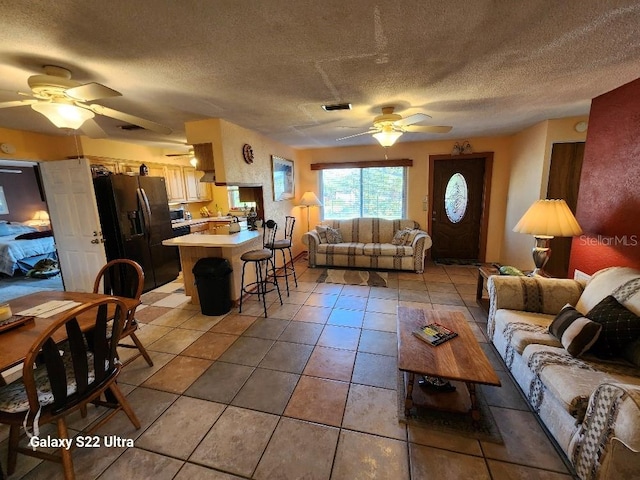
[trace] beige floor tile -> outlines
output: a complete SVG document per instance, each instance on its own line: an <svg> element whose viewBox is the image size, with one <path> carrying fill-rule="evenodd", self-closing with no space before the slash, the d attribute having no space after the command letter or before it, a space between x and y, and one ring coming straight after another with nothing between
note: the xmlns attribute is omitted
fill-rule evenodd
<svg viewBox="0 0 640 480"><path fill-rule="evenodd" d="M452 293L434 292L429 294L431 301L431 303L441 305L458 305L462 306L465 305L461 297L456 293Z"/></svg>
<svg viewBox="0 0 640 480"><path fill-rule="evenodd" d="M378 287L371 287L369 297L373 298L394 299L398 299L398 293L397 289L392 288Z"/></svg>
<svg viewBox="0 0 640 480"><path fill-rule="evenodd" d="M367 302L367 297L350 296L346 296L340 295L337 301L334 306L335 308L351 310L358 310L365 311Z"/></svg>
<svg viewBox="0 0 640 480"><path fill-rule="evenodd" d="M174 479L175 480L242 480L242 477L232 475L191 463L185 463Z"/></svg>
<svg viewBox="0 0 640 480"><path fill-rule="evenodd" d="M169 332L173 331L173 327L159 326L152 324L142 324L140 323L135 333L139 340L145 345L151 344L156 341ZM130 339L124 339L126 340L130 342Z"/></svg>
<svg viewBox="0 0 640 480"><path fill-rule="evenodd" d="M431 303L430 294L425 290L408 290L404 289L399 291L399 300L402 302L410 302L427 303Z"/></svg>
<svg viewBox="0 0 640 480"><path fill-rule="evenodd" d="M187 348L182 351L181 355L201 358L211 360L215 360L219 358L239 337L235 335L231 335L219 333L206 332Z"/></svg>
<svg viewBox="0 0 640 480"><path fill-rule="evenodd" d="M424 274L424 278L427 283L431 282L432 283L442 283L451 284L452 282L449 276L445 273L430 273L430 272Z"/></svg>
<svg viewBox="0 0 640 480"><path fill-rule="evenodd" d="M104 473L100 478L107 479L113 479L134 478L137 480L171 480L183 465L182 461L136 448L129 448Z"/></svg>
<svg viewBox="0 0 640 480"><path fill-rule="evenodd" d="M398 271L397 273L396 271L397 279L400 281L423 281L422 276L422 274L406 271Z"/></svg>
<svg viewBox="0 0 640 480"><path fill-rule="evenodd" d="M448 274L452 282L457 285L470 285L475 286L477 283L477 277L470 274L466 275L462 274L463 275L456 275Z"/></svg>
<svg viewBox="0 0 640 480"><path fill-rule="evenodd" d="M291 480L303 479L310 480L329 480L339 433L339 429L282 417L259 463L253 478L257 480L270 480L274 479Z"/></svg>
<svg viewBox="0 0 640 480"><path fill-rule="evenodd" d="M313 422L340 427L346 402L349 387L349 383L307 376L302 376L299 381L283 415Z"/></svg>
<svg viewBox="0 0 640 480"><path fill-rule="evenodd" d="M196 314L196 312L190 310L178 309L174 308L166 313L156 318L156 319L149 323L153 325L169 327L177 327Z"/></svg>
<svg viewBox="0 0 640 480"><path fill-rule="evenodd" d="M419 479L442 479L446 478L459 479L486 480L492 480L483 458L415 444L409 444L411 471L412 478Z"/></svg>
<svg viewBox="0 0 640 480"><path fill-rule="evenodd" d="M396 314L397 310L398 302L390 299L369 298L366 309L369 312L375 312L392 314Z"/></svg>
<svg viewBox="0 0 640 480"><path fill-rule="evenodd" d="M259 302L253 302L249 301L245 302L243 300L242 311L241 313L238 307L231 309L233 313L249 316L264 317L264 307L261 301ZM267 311L273 303L272 301L267 301L266 304Z"/></svg>
<svg viewBox="0 0 640 480"><path fill-rule="evenodd" d="M409 469L406 442L367 434L350 431L343 429L340 434L331 480L355 479L364 480L388 479L399 480L409 480Z"/></svg>
<svg viewBox="0 0 640 480"><path fill-rule="evenodd" d="M139 385L155 373L165 366L169 362L177 355L158 352L148 351L154 363L152 367L148 365L143 357L139 357L131 363L124 367L118 377L118 382L119 382L131 385Z"/></svg>
<svg viewBox="0 0 640 480"><path fill-rule="evenodd" d="M347 401L342 427L353 430L402 440L406 440L406 426L398 421L397 398L396 391L382 388L355 384L351 384Z"/></svg>
<svg viewBox="0 0 640 480"><path fill-rule="evenodd" d="M319 293L313 292L308 298L304 305L306 306L327 307L332 308L335 304L338 298L338 294L329 294Z"/></svg>
<svg viewBox="0 0 640 480"><path fill-rule="evenodd" d="M314 277L314 281L306 281L303 279L299 277L298 280L298 286L293 290L299 292L304 292L308 293L312 292L315 288L317 284Z"/></svg>
<svg viewBox="0 0 640 480"><path fill-rule="evenodd" d="M188 397L180 397L154 422L136 442L136 446L144 449L182 459L187 459L192 453L224 410L226 405Z"/></svg>
<svg viewBox="0 0 640 480"><path fill-rule="evenodd" d="M270 318L290 320L294 317L301 307L301 304L291 303L285 302L282 306L275 302L268 310L268 317ZM286 299L283 297L283 301Z"/></svg>
<svg viewBox="0 0 640 480"><path fill-rule="evenodd" d="M504 441L503 445L486 442L481 442L485 457L498 460L551 470L557 472L566 473L566 468L558 454L547 439L545 434L535 419L533 413L497 407L490 407Z"/></svg>
<svg viewBox="0 0 640 480"><path fill-rule="evenodd" d="M251 476L261 457L276 427L279 417L275 415L229 406L214 425L210 431L191 456L191 461L210 466L231 473L248 477Z"/></svg>
<svg viewBox="0 0 640 480"><path fill-rule="evenodd" d="M482 450L478 440L459 435L442 432L426 427L420 427L413 425L407 425L408 435L408 439L410 443L440 448L470 455L482 456Z"/></svg>
<svg viewBox="0 0 640 480"><path fill-rule="evenodd" d="M368 297L371 291L371 287L359 285L345 285L341 292L341 296L345 296Z"/></svg>
<svg viewBox="0 0 640 480"><path fill-rule="evenodd" d="M149 323L167 313L173 309L166 307L160 307L148 306L143 309L139 308L136 310L135 317L138 322L143 323Z"/></svg>
<svg viewBox="0 0 640 480"><path fill-rule="evenodd" d="M426 286L424 281L420 275L419 279L413 280L399 280L398 284L398 288L400 291L405 290L426 291Z"/></svg>
<svg viewBox="0 0 640 480"><path fill-rule="evenodd" d="M304 375L308 375L330 379L345 381L350 381L353 369L356 353L355 351L345 350L316 346L303 372Z"/></svg>
<svg viewBox="0 0 640 480"><path fill-rule="evenodd" d="M313 323L320 323L325 324L330 315L332 310L333 309L325 307L320 307L303 305L293 318L294 321L301 321Z"/></svg>
<svg viewBox="0 0 640 480"><path fill-rule="evenodd" d="M180 325L180 328L207 331L220 322L225 316L211 316L205 315L201 313L197 313Z"/></svg>
<svg viewBox="0 0 640 480"><path fill-rule="evenodd" d="M364 310L350 310L338 308L334 308L332 312L327 321L327 324L345 326L349 327L360 328L362 325L364 317Z"/></svg>
<svg viewBox="0 0 640 480"><path fill-rule="evenodd" d="M477 284L456 284L455 287L459 294L464 295L473 295L475 299L475 297L477 288Z"/></svg>
<svg viewBox="0 0 640 480"><path fill-rule="evenodd" d="M177 354L181 352L201 336L202 336L204 332L196 330L190 330L178 328L164 335L163 337L147 346L148 350Z"/></svg>
<svg viewBox="0 0 640 480"><path fill-rule="evenodd" d="M455 285L451 283L443 283L427 281L426 285L428 292L433 293L459 293Z"/></svg>
<svg viewBox="0 0 640 480"><path fill-rule="evenodd" d="M257 367L237 394L231 403L235 406L279 415L282 415L299 379L299 375L291 373L272 370Z"/></svg>
<svg viewBox="0 0 640 480"><path fill-rule="evenodd" d="M391 332L397 332L397 313L392 314L376 312L365 312L363 324L363 328L373 330L377 330Z"/></svg>
<svg viewBox="0 0 640 480"><path fill-rule="evenodd" d="M487 461L493 480L569 480L574 477L568 474L563 474L515 464L501 462L493 460L489 460Z"/></svg>
<svg viewBox="0 0 640 480"><path fill-rule="evenodd" d="M210 330L210 332L231 334L234 335L240 335L251 325L256 321L256 317L254 316L231 314L226 317L213 327Z"/></svg>
<svg viewBox="0 0 640 480"><path fill-rule="evenodd" d="M337 295L341 294L343 289L344 285L339 284L325 283L317 283L313 290L314 293L331 294Z"/></svg>
<svg viewBox="0 0 640 480"><path fill-rule="evenodd" d="M327 347L351 350L356 350L358 346L361 329L327 324L324 329L318 341L317 345Z"/></svg>
<svg viewBox="0 0 640 480"><path fill-rule="evenodd" d="M310 292L300 291L297 289L290 289L290 295L283 297L283 302L286 304L293 304L300 305L304 304L307 299L311 293Z"/></svg>
<svg viewBox="0 0 640 480"><path fill-rule="evenodd" d="M213 362L208 360L197 358L182 356L177 356L161 369L142 384L143 387L151 388L179 394L183 393L202 373L210 367Z"/></svg>

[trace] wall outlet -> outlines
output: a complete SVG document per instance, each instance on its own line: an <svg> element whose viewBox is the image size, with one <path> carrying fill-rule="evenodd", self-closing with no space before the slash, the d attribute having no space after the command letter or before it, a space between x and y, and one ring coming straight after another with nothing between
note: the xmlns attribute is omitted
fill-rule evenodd
<svg viewBox="0 0 640 480"><path fill-rule="evenodd" d="M574 280L587 282L590 280L591 276L577 269L575 269L574 274Z"/></svg>

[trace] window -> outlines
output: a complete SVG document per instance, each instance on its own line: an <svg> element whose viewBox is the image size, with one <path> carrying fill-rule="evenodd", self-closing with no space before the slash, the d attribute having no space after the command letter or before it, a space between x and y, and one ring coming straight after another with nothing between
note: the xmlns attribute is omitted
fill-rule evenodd
<svg viewBox="0 0 640 480"><path fill-rule="evenodd" d="M324 218L337 219L346 219L358 217L378 217L390 219L405 218L406 178L406 167L372 167L370 168L349 168L327 169L322 170L321 185Z"/></svg>

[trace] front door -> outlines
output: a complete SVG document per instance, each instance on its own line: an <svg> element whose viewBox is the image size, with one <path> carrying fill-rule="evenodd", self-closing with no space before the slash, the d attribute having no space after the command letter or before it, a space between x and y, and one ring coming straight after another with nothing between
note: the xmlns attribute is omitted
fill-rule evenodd
<svg viewBox="0 0 640 480"><path fill-rule="evenodd" d="M106 263L106 259L96 201L88 159L75 159L71 160L40 162L40 169L61 269L66 291L90 292L93 290L93 283L100 268Z"/></svg>
<svg viewBox="0 0 640 480"><path fill-rule="evenodd" d="M452 259L467 261L477 261L483 256L480 251L481 229L484 199L485 165L485 157L476 158L452 158L433 161L432 202L431 232L433 244L431 248L431 255L433 260Z"/></svg>

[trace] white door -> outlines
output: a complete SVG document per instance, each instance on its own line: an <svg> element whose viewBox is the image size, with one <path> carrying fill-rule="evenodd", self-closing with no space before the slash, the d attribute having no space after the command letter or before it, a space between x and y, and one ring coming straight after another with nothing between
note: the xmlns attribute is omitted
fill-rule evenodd
<svg viewBox="0 0 640 480"><path fill-rule="evenodd" d="M106 258L90 167L88 159L75 159L71 160L41 162L40 167L61 269L66 291L91 292L96 275L100 269L106 262Z"/></svg>

